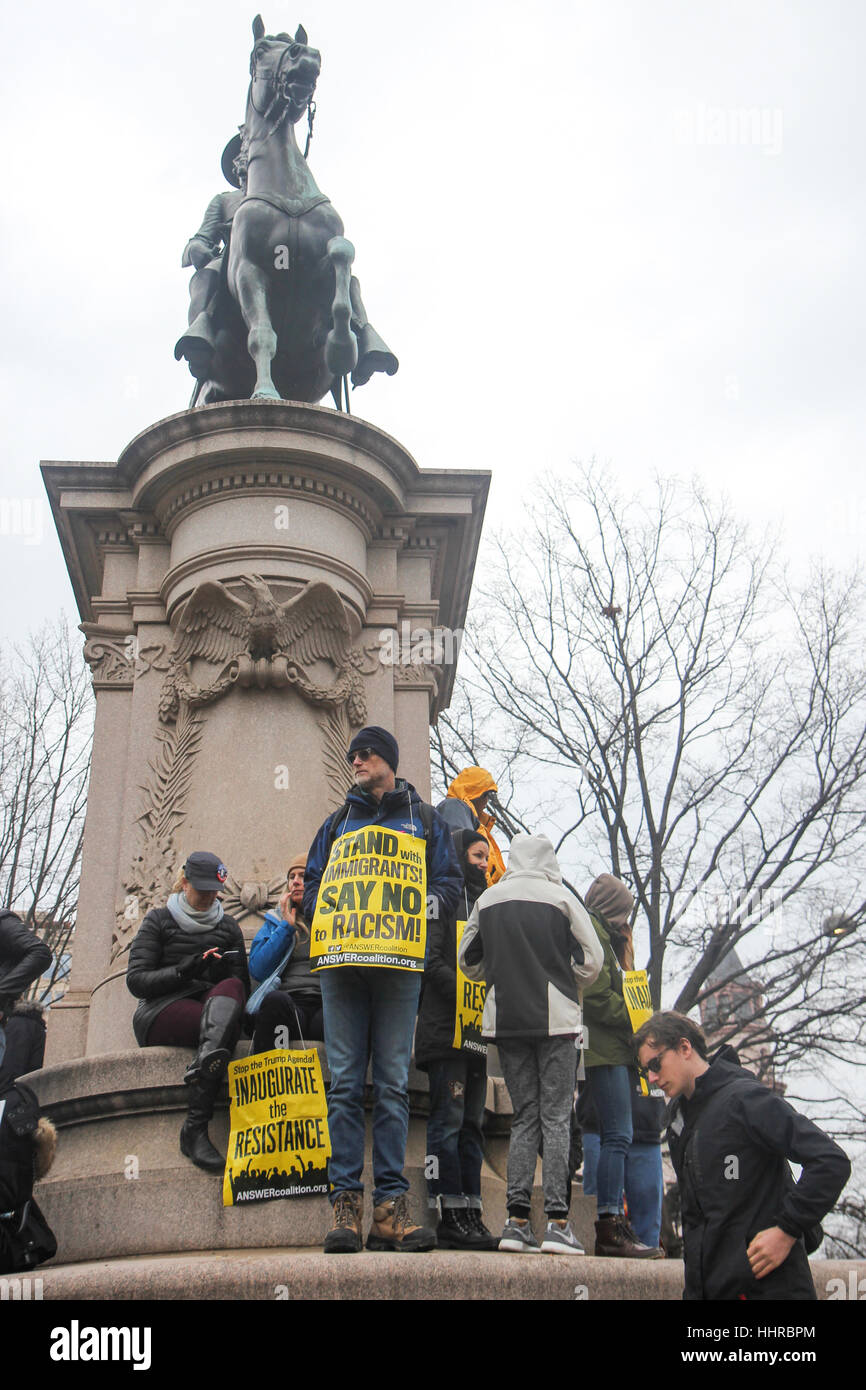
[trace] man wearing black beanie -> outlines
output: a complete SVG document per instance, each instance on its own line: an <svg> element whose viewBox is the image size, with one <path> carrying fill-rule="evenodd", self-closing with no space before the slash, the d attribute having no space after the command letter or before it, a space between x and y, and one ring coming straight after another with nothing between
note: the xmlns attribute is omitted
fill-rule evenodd
<svg viewBox="0 0 866 1390"><path fill-rule="evenodd" d="M366 1245L369 1250L428 1250L436 1247L436 1232L412 1222L408 1207L408 1182L403 1171L409 1119L408 1071L423 968L420 944L416 956L388 954L385 945L366 961L360 951L352 952L335 942L326 955L320 946L318 974L322 988L325 1040L330 1076L328 1114L332 1154L329 1165L333 1220L324 1245L326 1254L361 1250L365 1124L363 1100L369 1050L373 1084L373 1221ZM346 757L355 779L344 805L323 823L309 851L305 877L304 910L317 937L315 921L323 875L333 861L325 894L335 892L334 883L347 883L336 871L353 868L345 856L340 861L340 844L350 848L352 835L372 827L377 842L386 839L409 846L409 858L420 858L411 848L412 839L425 840L427 910L421 909L421 920L454 912L462 886L462 876L447 825L408 782L396 776L400 753L395 737L381 726L365 726L353 737ZM363 908L377 878L384 874L384 852L371 849L365 862L371 867ZM350 914L361 922L375 917L372 912ZM389 868L406 868L405 854Z"/></svg>

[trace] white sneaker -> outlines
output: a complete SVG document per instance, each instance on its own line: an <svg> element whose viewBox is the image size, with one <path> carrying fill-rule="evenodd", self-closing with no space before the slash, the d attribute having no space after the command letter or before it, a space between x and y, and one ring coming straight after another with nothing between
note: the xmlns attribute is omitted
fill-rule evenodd
<svg viewBox="0 0 866 1390"><path fill-rule="evenodd" d="M540 1253L541 1248L532 1231L531 1226L528 1220L522 1226L515 1219L509 1218L506 1224L498 1247L499 1251L524 1253Z"/></svg>
<svg viewBox="0 0 866 1390"><path fill-rule="evenodd" d="M570 1222L566 1222L565 1226L561 1227L552 1221L548 1222L544 1240L540 1247L541 1251L545 1253L568 1255L585 1255L586 1251L572 1230Z"/></svg>

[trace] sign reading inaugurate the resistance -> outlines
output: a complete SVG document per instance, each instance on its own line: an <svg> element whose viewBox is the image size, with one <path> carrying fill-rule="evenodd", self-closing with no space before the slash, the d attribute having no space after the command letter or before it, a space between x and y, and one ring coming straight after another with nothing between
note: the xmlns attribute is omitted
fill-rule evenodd
<svg viewBox="0 0 866 1390"><path fill-rule="evenodd" d="M229 1064L230 1132L223 1188L223 1206L328 1192L327 1160L331 1152L327 1121L327 1102L318 1052L313 1050L273 1050Z"/></svg>
<svg viewBox="0 0 866 1390"><path fill-rule="evenodd" d="M486 983L482 981L469 981L457 964L457 972L455 1030L453 1048L486 1057L487 1045L482 1036L481 1028L486 991ZM456 925L456 941L458 960L461 940L466 926L466 920L457 920Z"/></svg>
<svg viewBox="0 0 866 1390"><path fill-rule="evenodd" d="M405 832L369 827L345 833L335 840L322 878L311 930L310 956L315 970L345 965L361 965L423 970L426 940L426 842Z"/></svg>

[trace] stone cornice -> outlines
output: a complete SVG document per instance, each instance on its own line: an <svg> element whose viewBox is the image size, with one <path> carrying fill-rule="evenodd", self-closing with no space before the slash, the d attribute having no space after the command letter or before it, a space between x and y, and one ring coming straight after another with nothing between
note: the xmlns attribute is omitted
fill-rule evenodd
<svg viewBox="0 0 866 1390"><path fill-rule="evenodd" d="M374 533L377 524L375 516L355 490L325 477L312 477L290 467L282 469L261 469L248 463L243 469L235 467L196 480L170 500L161 511L160 522L169 537L179 517L196 507L223 500L234 492L243 492L245 496L258 491L282 499L295 496L326 503L349 514L353 521L362 521L366 540Z"/></svg>
<svg viewBox="0 0 866 1390"><path fill-rule="evenodd" d="M452 469L422 470L398 441L361 419L323 407L289 402L223 402L170 416L146 428L124 450L117 462L43 462L43 477L81 617L87 619L107 609L102 594L105 546L133 553L138 547L171 543L171 532L184 508L204 507L237 494L268 490L276 497L303 497L351 518L371 548L389 548L431 558L431 597L438 605L438 623L450 629L463 628L490 481L489 471ZM213 560L267 568L269 557L280 561L276 572L283 572L288 555L309 573L316 566L316 555L279 547L249 545L222 552ZM369 584L350 566L322 556L322 567L336 577L343 594L354 591L361 621L372 597ZM449 705L455 668L443 670L432 716ZM196 571L204 561L200 558L172 567L171 582Z"/></svg>

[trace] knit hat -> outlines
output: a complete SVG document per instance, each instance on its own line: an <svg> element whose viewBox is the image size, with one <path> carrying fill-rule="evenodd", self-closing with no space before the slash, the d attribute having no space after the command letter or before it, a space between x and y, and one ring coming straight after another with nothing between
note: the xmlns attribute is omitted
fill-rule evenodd
<svg viewBox="0 0 866 1390"><path fill-rule="evenodd" d="M307 861L307 852L296 854L286 870L286 880L290 877L293 871L298 869L305 870Z"/></svg>
<svg viewBox="0 0 866 1390"><path fill-rule="evenodd" d="M365 726L355 735L350 744L347 755L347 760L350 765L354 753L364 748L369 748L386 762L396 772L399 760L399 750L397 742L391 733L379 726Z"/></svg>

